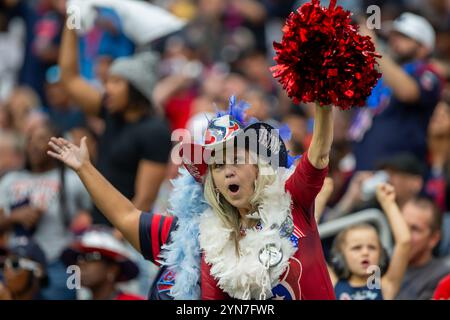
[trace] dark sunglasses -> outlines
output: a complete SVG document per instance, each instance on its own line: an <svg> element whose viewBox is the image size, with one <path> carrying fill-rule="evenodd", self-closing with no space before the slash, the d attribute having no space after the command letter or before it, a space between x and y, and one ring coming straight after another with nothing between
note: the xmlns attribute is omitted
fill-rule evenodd
<svg viewBox="0 0 450 320"><path fill-rule="evenodd" d="M100 252L94 251L96 252L81 253L78 255L77 260L78 263L83 262L94 262L98 261L109 260L103 256Z"/></svg>

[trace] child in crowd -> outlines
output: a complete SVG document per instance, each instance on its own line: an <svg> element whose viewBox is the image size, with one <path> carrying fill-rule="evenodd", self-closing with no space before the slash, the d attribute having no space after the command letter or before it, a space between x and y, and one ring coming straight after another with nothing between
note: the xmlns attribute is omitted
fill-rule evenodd
<svg viewBox="0 0 450 320"><path fill-rule="evenodd" d="M376 196L389 221L395 241L395 246L390 260L386 251L382 246L377 230L371 224L358 224L341 231L335 239L332 251L332 267L330 273L334 286L337 300L390 300L396 297L408 264L410 249L410 232L395 201L395 191L392 185L382 183L377 189Z"/></svg>

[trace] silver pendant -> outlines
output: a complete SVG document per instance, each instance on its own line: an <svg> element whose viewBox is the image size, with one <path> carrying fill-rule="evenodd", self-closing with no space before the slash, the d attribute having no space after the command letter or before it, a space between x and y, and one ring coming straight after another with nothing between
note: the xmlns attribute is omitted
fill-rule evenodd
<svg viewBox="0 0 450 320"><path fill-rule="evenodd" d="M264 247L260 249L259 254L259 260L262 265L266 267L273 267L277 265L282 261L283 255L281 249L277 248L276 244L274 243L269 243L264 246Z"/></svg>

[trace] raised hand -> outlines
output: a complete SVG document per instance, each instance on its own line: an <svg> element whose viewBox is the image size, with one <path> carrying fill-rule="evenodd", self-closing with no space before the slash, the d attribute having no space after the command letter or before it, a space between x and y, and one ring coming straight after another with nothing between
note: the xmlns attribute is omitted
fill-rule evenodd
<svg viewBox="0 0 450 320"><path fill-rule="evenodd" d="M391 185L386 183L382 183L377 187L376 194L377 198L379 202L382 206L395 203L395 199L396 195L394 187Z"/></svg>
<svg viewBox="0 0 450 320"><path fill-rule="evenodd" d="M86 137L83 137L81 141L80 146L76 146L76 145L70 142L65 139L61 138L52 137L49 143L51 150L46 152L48 155L62 162L75 171L78 171L82 166L87 164L90 162L89 158L89 154L86 143Z"/></svg>

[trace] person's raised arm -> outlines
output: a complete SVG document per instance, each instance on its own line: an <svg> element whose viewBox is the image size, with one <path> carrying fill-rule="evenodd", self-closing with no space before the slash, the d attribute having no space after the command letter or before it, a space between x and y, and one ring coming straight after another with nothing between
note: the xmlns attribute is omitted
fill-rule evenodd
<svg viewBox="0 0 450 320"><path fill-rule="evenodd" d="M394 61L390 55L380 50L380 46L377 45L377 37L374 31L367 28L364 22L360 26L360 33L371 37L377 48L377 51L381 52L382 57L378 59L379 67L380 71L383 75L383 79L389 88L391 88L394 96L400 101L404 103L416 103L420 98L420 88L415 79L402 69L402 67Z"/></svg>
<svg viewBox="0 0 450 320"><path fill-rule="evenodd" d="M308 218L314 219L314 211L310 210L318 193L321 189L328 170L329 157L333 135L333 120L331 107L325 107L315 106L315 113L314 131L312 141L306 156L302 157L294 172L286 182L286 189L291 195L294 204L302 208L302 211L308 214Z"/></svg>
<svg viewBox="0 0 450 320"><path fill-rule="evenodd" d="M73 101L82 108L83 112L92 115L99 115L102 99L102 94L81 77L78 66L78 39L75 30L68 29L65 24L63 32L58 63L61 71L61 81L66 92Z"/></svg>
<svg viewBox="0 0 450 320"><path fill-rule="evenodd" d="M381 287L384 299L389 300L394 299L400 288L404 274L408 265L411 243L411 237L409 228L402 216L399 208L395 201L395 191L393 186L388 184L382 184L378 186L376 195L379 202L388 219L395 241L395 245L388 269L386 273L382 278L381 283Z"/></svg>
<svg viewBox="0 0 450 320"><path fill-rule="evenodd" d="M52 151L48 151L48 155L63 162L77 173L83 183L91 196L94 203L111 223L116 227L133 246L137 250L141 252L139 237L139 221L141 213L133 204L110 184L97 170L91 163L89 159L89 155L86 143L86 136L82 139L79 147L62 138L58 138L52 137L49 143Z"/></svg>
<svg viewBox="0 0 450 320"><path fill-rule="evenodd" d="M315 109L314 127L312 140L310 146L308 150L308 158L310 162L315 168L319 169L323 169L327 167L329 163L329 156L333 139L333 114L332 107L328 106L322 107L316 104Z"/></svg>

